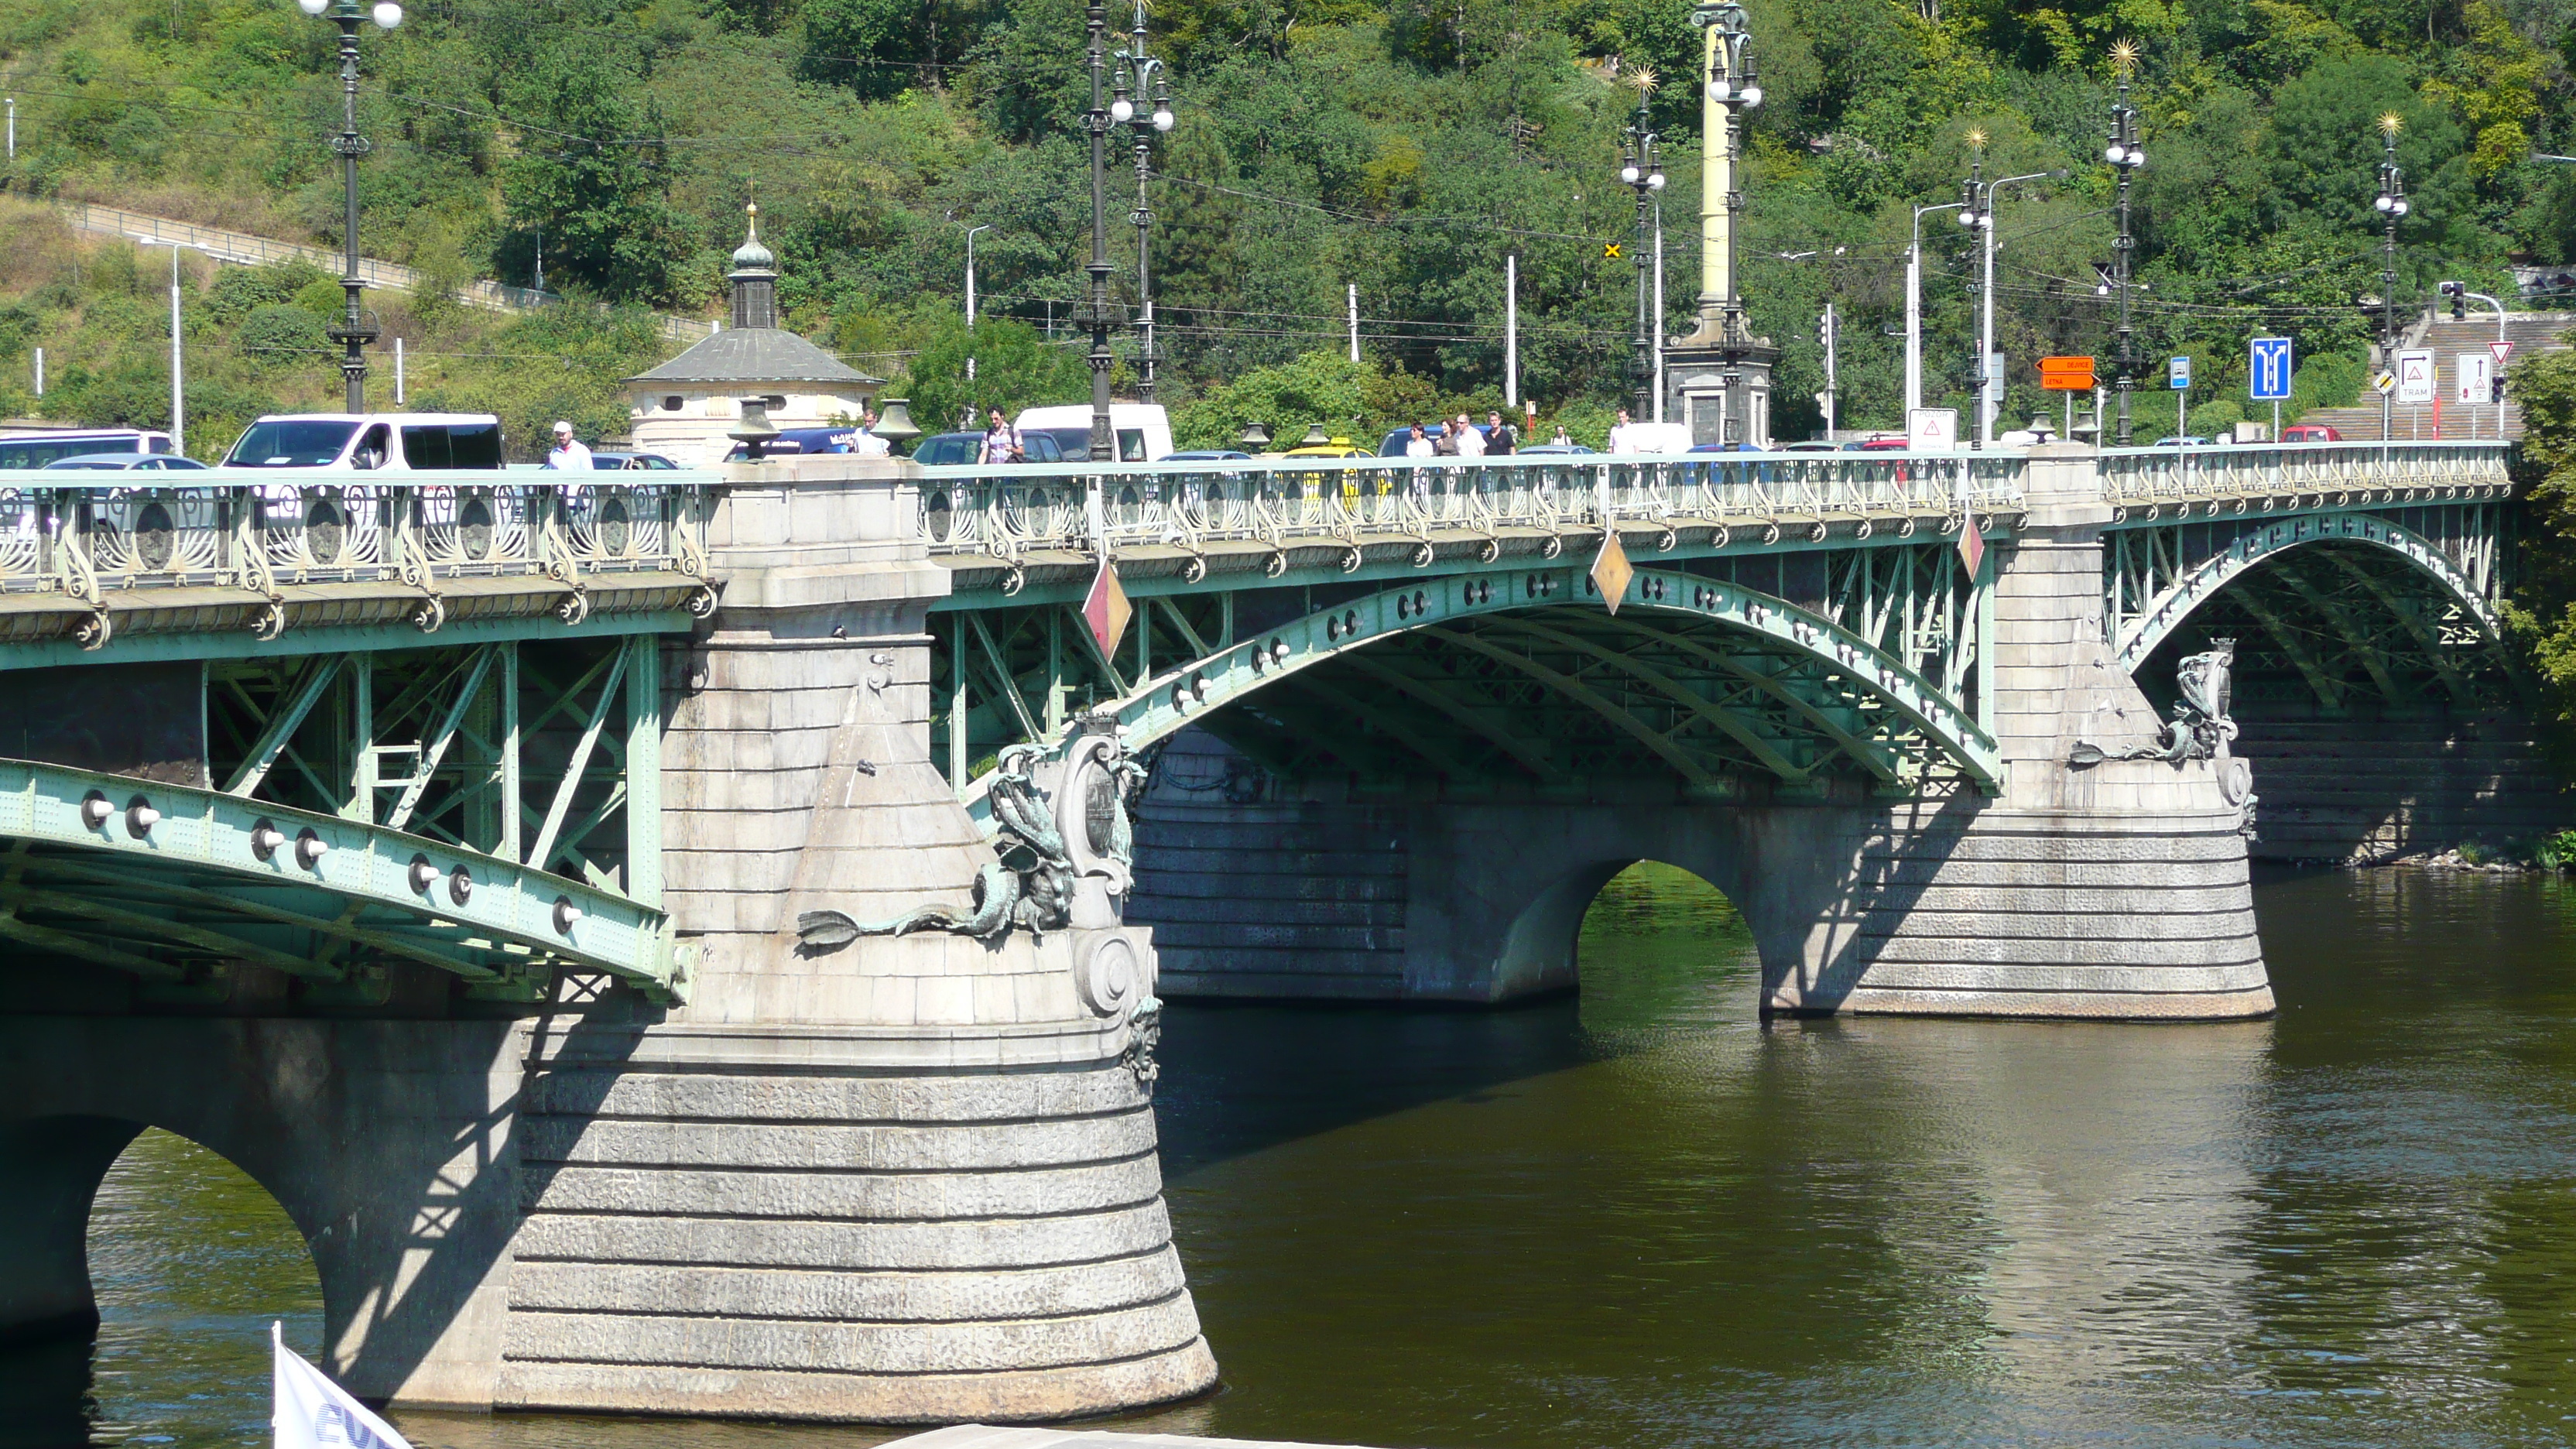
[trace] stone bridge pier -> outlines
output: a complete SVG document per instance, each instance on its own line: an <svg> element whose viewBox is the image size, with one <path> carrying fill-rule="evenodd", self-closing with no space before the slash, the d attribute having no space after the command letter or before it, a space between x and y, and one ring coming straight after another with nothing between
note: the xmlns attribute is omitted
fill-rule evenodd
<svg viewBox="0 0 2576 1449"><path fill-rule="evenodd" d="M2244 825L2250 776L2242 759L2102 759L2154 743L2164 721L2103 644L2102 533L2110 518L2086 448L2041 448L2030 454L2026 518L1992 559L1993 672L1981 709L2008 771L1997 796L1957 787L1900 799L1845 778L1808 793L1700 803L1644 781L1599 780L1583 798L1359 799L1332 783L1272 787L1269 799L1228 804L1211 785L1229 765L1210 743L1184 738L1144 811L1139 894L1129 918L1155 925L1169 995L1300 995L1494 1003L1576 984L1575 935L1591 898L1616 871L1641 858L1677 864L1713 883L1740 909L1759 943L1769 1013L1867 1012L2121 1019L2211 1019L2266 1015L2274 1008L2251 907Z"/></svg>

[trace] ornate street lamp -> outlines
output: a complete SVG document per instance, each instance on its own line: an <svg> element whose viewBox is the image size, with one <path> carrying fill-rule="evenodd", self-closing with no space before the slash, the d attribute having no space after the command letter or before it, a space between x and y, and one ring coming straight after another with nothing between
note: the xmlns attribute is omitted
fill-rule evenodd
<svg viewBox="0 0 2576 1449"><path fill-rule="evenodd" d="M1696 441L1762 443L1768 438L1767 398L1777 347L1750 332L1738 281L1743 192L1740 181L1742 127L1762 99L1762 89L1748 50L1751 38L1748 10L1739 0L1704 0L1693 9L1692 22L1705 32L1701 74L1703 113L1702 253L1698 324L1690 336L1664 348L1670 384Z"/></svg>
<svg viewBox="0 0 2576 1449"><path fill-rule="evenodd" d="M1092 461L1116 461L1115 436L1110 417L1110 375L1114 364L1109 335L1122 319L1109 291L1110 264L1107 253L1106 152L1110 129L1117 124L1149 125L1156 131L1168 131L1173 122L1167 96L1157 84L1151 114L1141 120L1135 104L1126 93L1128 78L1134 67L1125 52L1116 59L1118 86L1114 105L1106 103L1113 61L1107 46L1106 6L1097 0L1086 7L1090 103L1085 120L1090 139L1092 245L1086 299L1075 323L1089 328L1093 340L1086 360L1091 372L1093 413L1088 455Z"/></svg>
<svg viewBox="0 0 2576 1449"><path fill-rule="evenodd" d="M2396 357L2399 338L2395 299L2397 276L2397 235L2400 222L2412 210L2404 191L2402 171L2396 158L2397 137L2403 120L2393 111L2380 117L2378 124L2383 136L2383 158L2378 167L2378 192L2373 206L2383 217L2382 366L2393 370L2397 366ZM2383 440L2388 439L2393 418L2392 393L2383 393Z"/></svg>
<svg viewBox="0 0 2576 1449"><path fill-rule="evenodd" d="M2116 445L2126 447L2132 442L2131 404L2137 371L2131 315L2132 270L2135 241L2131 226L2130 191L2135 172L2145 164L2146 157L2138 141L2138 110L2129 102L2131 79L2139 52L2134 42L2122 40L2111 51L2118 85L2103 159L2115 168L2117 229L2111 286L2118 293L2119 313L2114 352L2115 387L2118 395Z"/></svg>
<svg viewBox="0 0 2576 1449"><path fill-rule="evenodd" d="M1117 63L1110 114L1113 121L1134 127L1133 153L1138 198L1130 219L1136 228L1141 337L1139 395L1144 403L1154 402L1156 352L1148 248L1151 219L1147 185L1150 173L1150 142L1154 134L1169 132L1174 122L1162 61L1146 55L1146 9L1143 0L1136 0L1130 48L1114 57ZM1150 94L1151 111L1143 117L1138 116ZM1129 99L1131 80L1134 98Z"/></svg>
<svg viewBox="0 0 2576 1449"><path fill-rule="evenodd" d="M1634 257L1637 291L1632 352L1628 367L1632 396L1631 417L1641 421L1657 416L1654 357L1657 331L1662 325L1654 288L1650 208L1666 182L1660 155L1660 137L1651 127L1649 102L1656 79L1652 70L1642 69L1636 75L1638 98L1634 117L1623 133L1622 164L1618 179L1634 191L1636 211Z"/></svg>
<svg viewBox="0 0 2576 1449"><path fill-rule="evenodd" d="M340 31L339 56L344 98L344 127L332 144L342 159L346 266L343 282L346 304L344 318L326 334L345 348L342 364L348 412L364 412L365 345L379 337L379 330L366 322L361 301L363 283L360 272L358 160L371 146L358 132L356 111L359 73L357 39L361 23L370 19L380 30L391 31L400 24L404 11L392 0L381 0L364 10L356 0L296 0L307 16L328 17Z"/></svg>

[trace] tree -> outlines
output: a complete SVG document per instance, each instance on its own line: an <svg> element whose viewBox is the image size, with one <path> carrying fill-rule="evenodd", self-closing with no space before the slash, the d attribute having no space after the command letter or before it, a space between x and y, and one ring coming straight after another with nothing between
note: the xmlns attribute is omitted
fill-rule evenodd
<svg viewBox="0 0 2576 1449"><path fill-rule="evenodd" d="M912 414L927 434L945 430L970 408L978 419L991 406L1012 414L1027 406L1075 402L1089 397L1089 373L1080 348L1051 344L1035 329L1015 320L980 318L970 333L961 317L943 316L932 324L931 333L909 363L903 386L909 389ZM975 362L975 378L966 377L969 357Z"/></svg>
<svg viewBox="0 0 2576 1449"><path fill-rule="evenodd" d="M665 198L669 166L658 109L642 95L637 79L574 38L542 48L510 87L509 104L524 128L519 151L504 168L502 190L511 219L521 230L543 228L548 261L559 275L614 301L651 301L668 296L672 272L689 248L682 225Z"/></svg>

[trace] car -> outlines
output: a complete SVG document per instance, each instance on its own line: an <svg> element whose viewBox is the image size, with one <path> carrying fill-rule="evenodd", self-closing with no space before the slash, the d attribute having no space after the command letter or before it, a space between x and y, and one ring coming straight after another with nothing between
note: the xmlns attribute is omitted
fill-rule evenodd
<svg viewBox="0 0 2576 1449"><path fill-rule="evenodd" d="M1724 443L1720 442L1696 444L1687 449L1688 453L1760 452L1769 451L1757 445L1747 442Z"/></svg>
<svg viewBox="0 0 2576 1449"><path fill-rule="evenodd" d="M1220 449L1203 449L1199 450L1188 450L1171 453L1158 461L1168 462L1179 461L1209 461L1248 460L1250 455L1240 450Z"/></svg>
<svg viewBox="0 0 2576 1449"><path fill-rule="evenodd" d="M210 471L209 465L196 460L174 455L123 453L93 453L61 458L43 465L43 470L124 471Z"/></svg>
<svg viewBox="0 0 2576 1449"><path fill-rule="evenodd" d="M1827 440L1815 439L1798 441L1779 445L1779 451L1805 453L1826 453L1842 451L1842 445Z"/></svg>
<svg viewBox="0 0 2576 1449"><path fill-rule="evenodd" d="M1902 436L1888 435L1879 435L1844 444L1841 450L1857 452L1882 451L1902 451L1908 448L1908 439Z"/></svg>
<svg viewBox="0 0 2576 1449"><path fill-rule="evenodd" d="M1382 441L1377 455L1384 457L1407 457L1411 437L1409 425L1389 432ZM1446 437L1447 424L1439 422L1424 423L1425 437L1436 446ZM1487 431L1485 425L1476 424L1479 434Z"/></svg>
<svg viewBox="0 0 2576 1449"><path fill-rule="evenodd" d="M2284 428L2279 441L2287 443L2341 442L2343 438L2338 429L2327 425L2297 424Z"/></svg>
<svg viewBox="0 0 2576 1449"><path fill-rule="evenodd" d="M1286 451L1279 456L1297 458L1360 458L1372 456L1367 451L1356 446L1346 437L1335 436L1322 443L1304 444Z"/></svg>
<svg viewBox="0 0 2576 1449"><path fill-rule="evenodd" d="M592 452L593 469L605 471L646 470L674 470L679 466L674 460L658 454L614 452Z"/></svg>
<svg viewBox="0 0 2576 1449"><path fill-rule="evenodd" d="M1159 404L1112 401L1109 411L1118 461L1142 462L1162 458L1174 450L1167 411ZM1030 438L1043 431L1054 439L1063 461L1080 461L1089 458L1092 405L1085 403L1024 408L1013 421L1026 446ZM1040 461L1034 448L1026 448L1030 461Z"/></svg>
<svg viewBox="0 0 2576 1449"><path fill-rule="evenodd" d="M1520 447L1514 456L1528 456L1597 455L1596 450L1578 443L1563 443L1547 442Z"/></svg>
<svg viewBox="0 0 2576 1449"><path fill-rule="evenodd" d="M953 466L975 464L978 460L984 434L970 431L939 434L920 440L912 455L913 461L926 466ZM1022 431L1023 461L1031 463L1057 463L1067 461L1052 430Z"/></svg>
<svg viewBox="0 0 2576 1449"><path fill-rule="evenodd" d="M2189 447L2208 446L2210 440L2206 437L2186 435L2170 435L2156 440L2154 447Z"/></svg>
<svg viewBox="0 0 2576 1449"><path fill-rule="evenodd" d="M762 443L763 457L793 455L871 453L882 455L891 450L854 426L781 429L777 436ZM746 461L749 457L748 444L736 442L723 458L725 462ZM613 455L618 456L655 456L651 455Z"/></svg>
<svg viewBox="0 0 2576 1449"><path fill-rule="evenodd" d="M504 470L503 439L499 418L492 414L404 413L386 414L318 413L262 416L248 426L221 463L224 468L287 468L331 471Z"/></svg>
<svg viewBox="0 0 2576 1449"><path fill-rule="evenodd" d="M0 433L0 469L39 469L66 457L111 453L171 455L174 450L168 433L136 429L59 430Z"/></svg>

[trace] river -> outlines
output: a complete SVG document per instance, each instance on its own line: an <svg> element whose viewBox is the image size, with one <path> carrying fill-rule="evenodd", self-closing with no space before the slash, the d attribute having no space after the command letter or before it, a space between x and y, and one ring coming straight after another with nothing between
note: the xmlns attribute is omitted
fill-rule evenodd
<svg viewBox="0 0 2576 1449"><path fill-rule="evenodd" d="M1159 1103L1175 1229L1226 1385L1214 1398L1126 1422L1162 1431L1452 1449L1697 1445L2519 1446L2576 1440L2576 886L2539 878L2384 871L2273 876L2255 892L2282 1013L2263 1024L2112 1026L1867 1019L1760 1026L1746 934L1726 903L1680 874L1646 866L1616 880L1585 921L1581 999L1495 1013L1186 1005L1169 1013ZM310 1354L319 1335L313 1272L282 1213L239 1173L178 1139L151 1133L113 1171L94 1216L91 1248L105 1322L96 1343L0 1360L0 1444L265 1444L269 1318ZM886 1436L859 1429L398 1415L421 1449L856 1449Z"/></svg>

